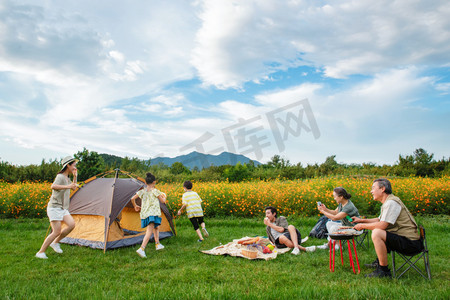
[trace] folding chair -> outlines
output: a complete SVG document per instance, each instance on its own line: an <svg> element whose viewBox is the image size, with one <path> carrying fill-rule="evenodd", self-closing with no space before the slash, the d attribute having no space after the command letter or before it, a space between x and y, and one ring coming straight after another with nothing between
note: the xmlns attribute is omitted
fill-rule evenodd
<svg viewBox="0 0 450 300"><path fill-rule="evenodd" d="M424 247L422 251L416 254L411 256L402 254L395 251L391 251L392 261L393 277L398 279L407 271L412 268L418 272L423 278L431 280L431 275L429 259L427 243L426 238L424 226L420 225L419 228L420 234L420 238L423 243ZM397 254L405 261L400 267L396 268L395 261L395 254ZM425 270L421 270L416 264L423 256L424 262L424 266ZM406 267L397 277L396 274L401 271L403 267ZM428 276L424 275L426 270L427 275Z"/></svg>
<svg viewBox="0 0 450 300"><path fill-rule="evenodd" d="M359 246L360 246L365 249L369 249L369 242L370 238L369 234L369 230L365 229L364 229L362 234L358 236L357 237L356 235L354 239L358 247ZM367 242L367 246L365 245L365 241Z"/></svg>

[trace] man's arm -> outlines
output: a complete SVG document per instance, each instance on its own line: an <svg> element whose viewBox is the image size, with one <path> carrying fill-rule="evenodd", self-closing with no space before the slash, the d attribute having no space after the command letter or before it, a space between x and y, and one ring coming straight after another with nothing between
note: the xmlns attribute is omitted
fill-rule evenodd
<svg viewBox="0 0 450 300"><path fill-rule="evenodd" d="M283 233L285 230L285 228L281 226L277 226L276 224L270 222L270 220L266 217L264 220L264 224L271 228L272 228L277 231L281 233Z"/></svg>
<svg viewBox="0 0 450 300"><path fill-rule="evenodd" d="M389 225L389 223L384 221L379 221L377 222L373 222L359 223L356 225L354 227L355 230L361 230L366 229L370 230L379 229L386 230L386 229ZM373 220L375 219L370 219Z"/></svg>
<svg viewBox="0 0 450 300"><path fill-rule="evenodd" d="M353 223L372 223L379 222L380 220L379 218L365 219L363 219L359 217L354 216L353 218L352 216Z"/></svg>

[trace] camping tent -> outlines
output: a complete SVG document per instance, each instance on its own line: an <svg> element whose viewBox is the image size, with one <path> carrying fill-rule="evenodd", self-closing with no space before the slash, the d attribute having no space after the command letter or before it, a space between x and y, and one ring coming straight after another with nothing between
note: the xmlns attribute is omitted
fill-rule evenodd
<svg viewBox="0 0 450 300"><path fill-rule="evenodd" d="M118 170L114 170L115 174L114 178L107 178L113 171L107 172L93 177L85 181L80 188L74 191L71 197L70 202L69 210L75 221L75 227L73 231L60 242L62 243L78 245L104 250L133 245L141 243L145 234L145 228L141 228L140 223L140 215L134 209L130 199L137 191L143 188L145 184L143 179L133 177L127 173ZM170 237L176 234L176 232L172 217L166 204L160 204L162 222L159 227L160 231L160 239ZM129 178L119 178L119 174L125 174ZM138 198L136 202L139 206L141 200Z"/></svg>

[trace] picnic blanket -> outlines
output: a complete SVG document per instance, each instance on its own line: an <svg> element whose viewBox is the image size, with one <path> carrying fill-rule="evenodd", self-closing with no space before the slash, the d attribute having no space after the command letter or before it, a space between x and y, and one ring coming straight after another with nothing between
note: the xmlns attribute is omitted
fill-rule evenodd
<svg viewBox="0 0 450 300"><path fill-rule="evenodd" d="M251 260L256 259L270 260L276 258L278 254L282 254L288 252L291 248L274 248L273 253L263 254L261 245L266 245L270 243L269 239L264 237L260 237L258 245L242 245L237 242L243 240L250 239L250 237L244 237L242 238L233 240L233 241L227 244L218 246L210 250L200 251L203 253L213 255L228 255L236 257L241 257L246 258ZM256 251L257 253L255 258L248 257L243 254L243 250L247 250Z"/></svg>

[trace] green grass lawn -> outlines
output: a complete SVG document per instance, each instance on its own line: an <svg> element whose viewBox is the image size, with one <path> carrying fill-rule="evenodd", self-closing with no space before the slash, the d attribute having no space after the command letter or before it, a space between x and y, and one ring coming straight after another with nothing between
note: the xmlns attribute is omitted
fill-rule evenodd
<svg viewBox="0 0 450 300"><path fill-rule="evenodd" d="M48 220L26 219L0 219L0 299L48 298L57 299L95 299L100 298L123 299L228 299L387 299L450 299L449 284L449 216L417 217L417 221L425 226L430 254L432 281L425 280L419 274L410 271L399 280L365 278L364 275L372 271L362 266L375 258L373 244L368 250L358 249L362 274L355 275L348 264L348 252L344 252L344 267L337 258L335 273L330 273L328 265L328 251L322 250L297 256L286 253L271 261L250 260L225 256L215 256L203 254L198 250L206 250L244 236L265 235L265 228L261 219L206 218L206 224L211 236L203 243L197 243L197 237L188 219L184 217L176 220L178 236L163 240L166 249L156 252L152 243L147 248L147 259L140 258L136 253L137 246L108 251L105 255L102 251L76 246L62 245L63 254L55 254L51 248L47 250L48 260L41 260L34 257L41 245L48 226ZM301 230L302 235L306 236L318 218L287 219ZM310 239L304 245L321 245L325 240Z"/></svg>

